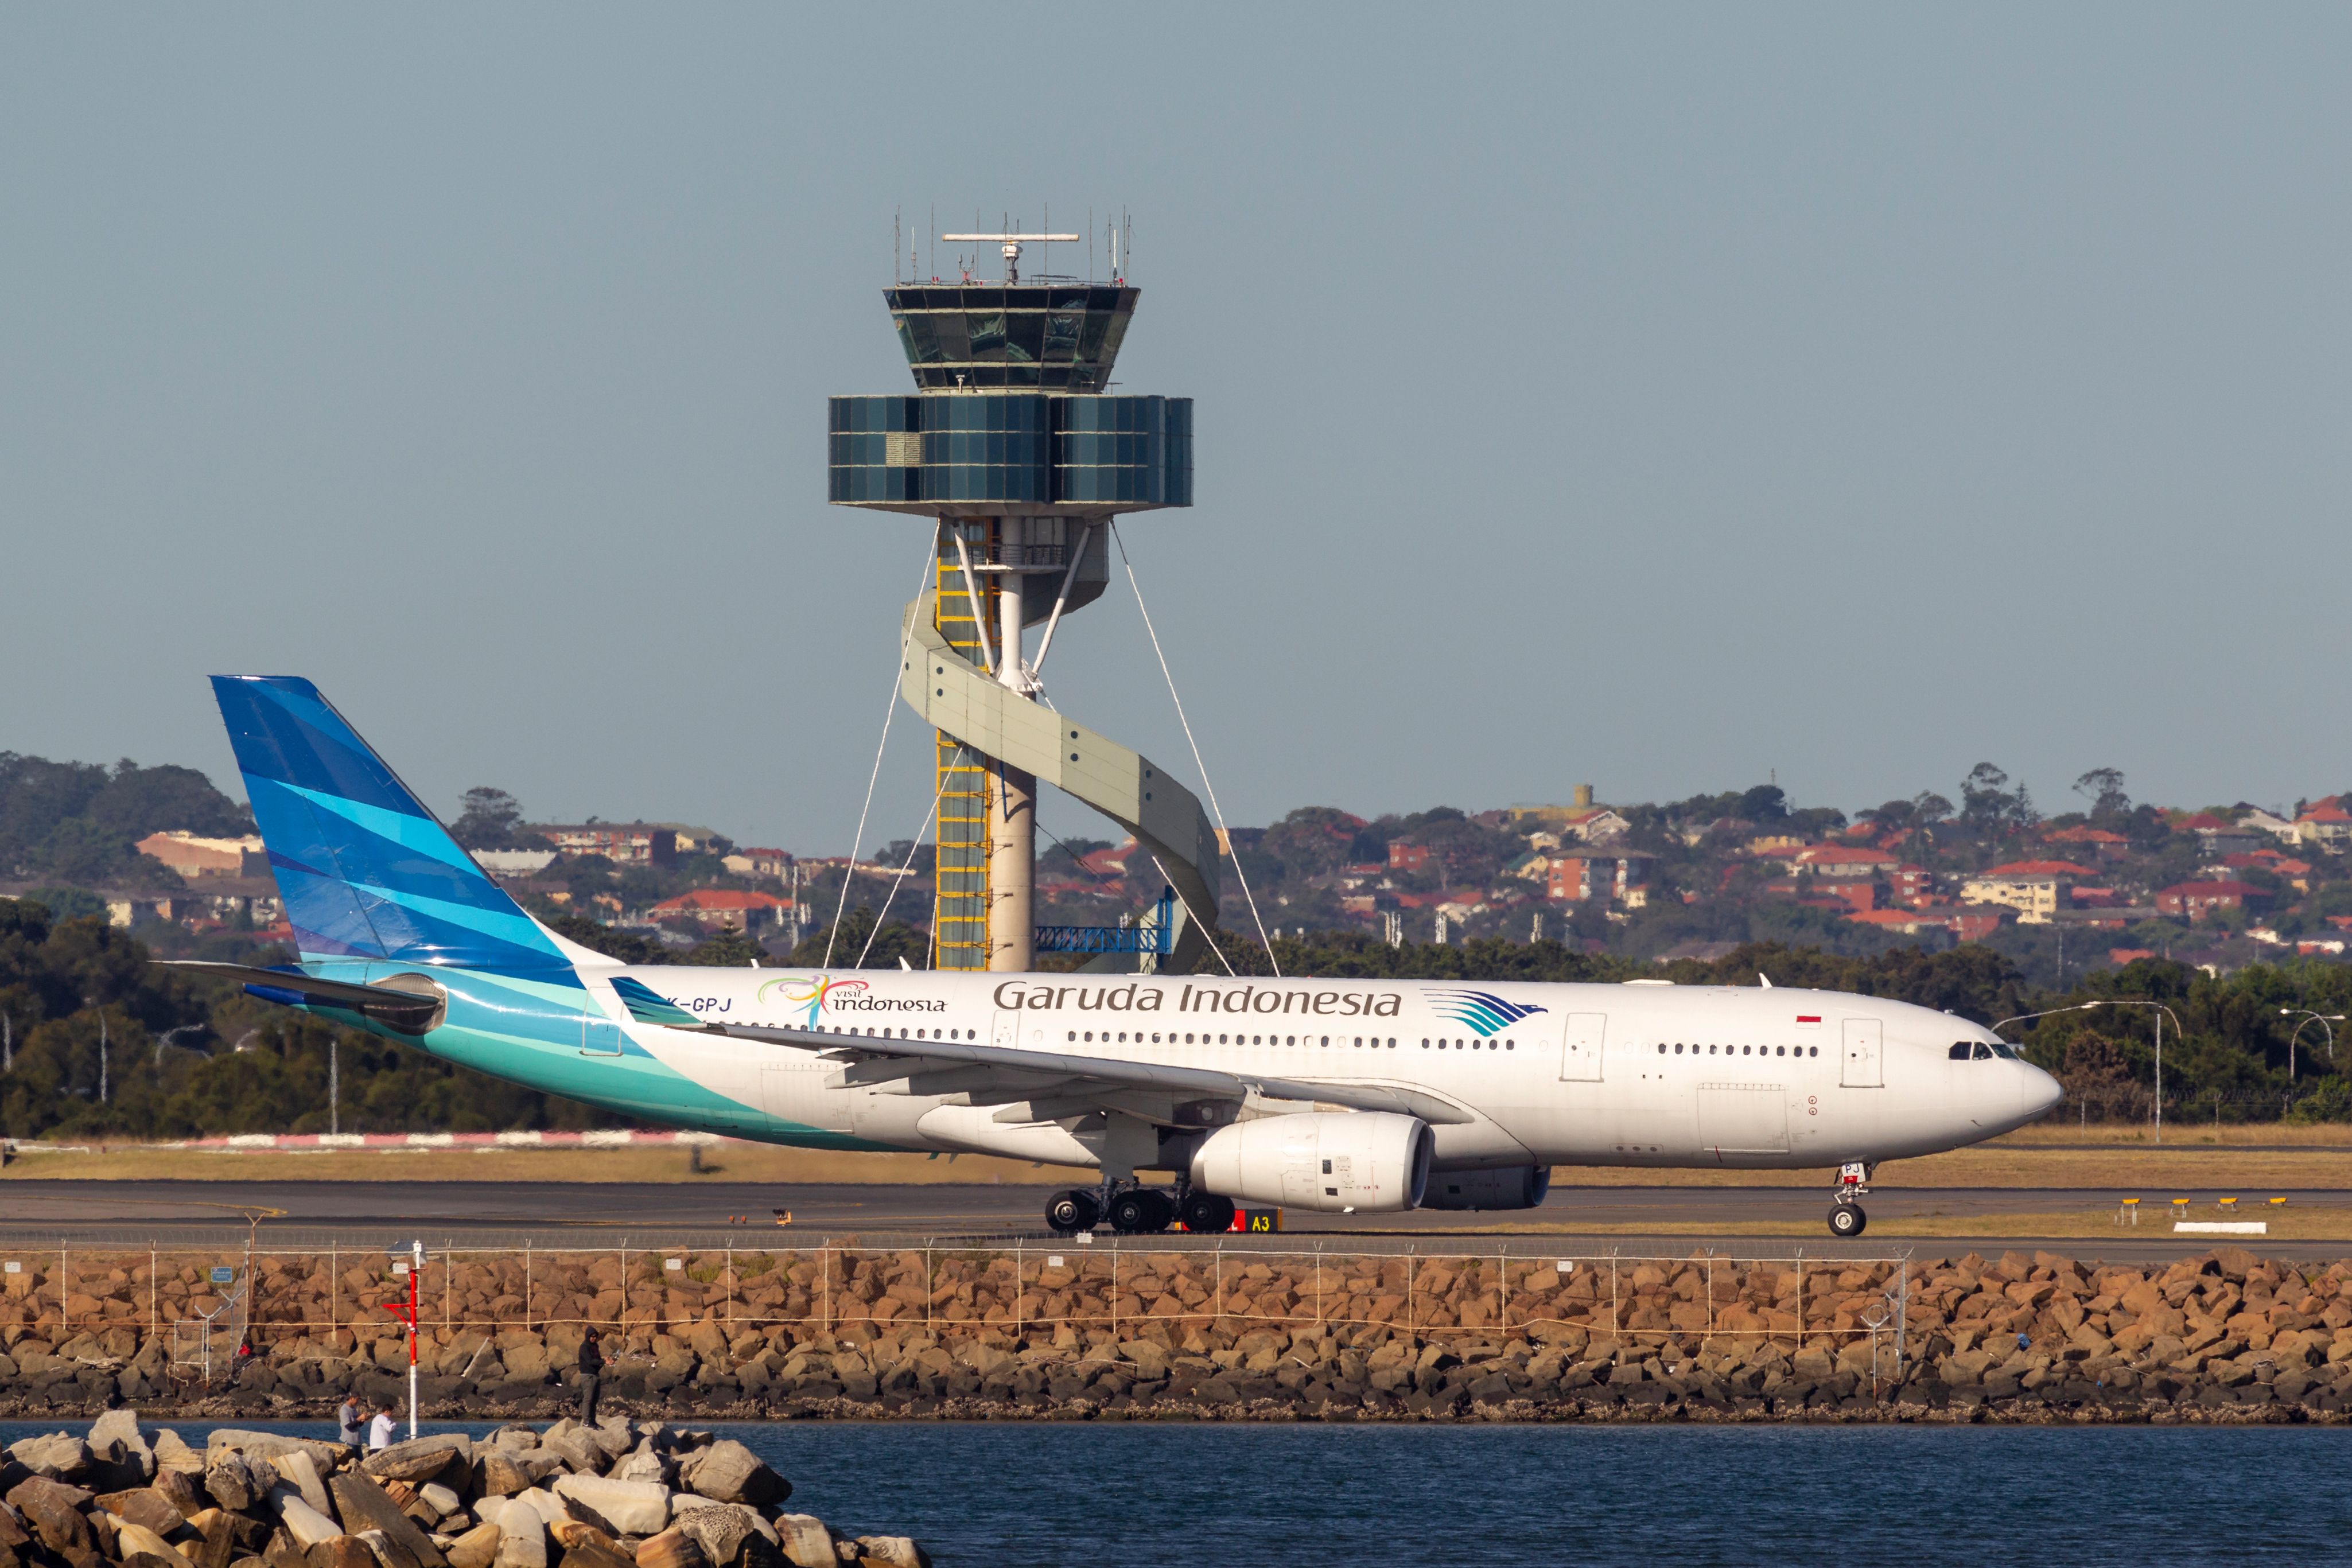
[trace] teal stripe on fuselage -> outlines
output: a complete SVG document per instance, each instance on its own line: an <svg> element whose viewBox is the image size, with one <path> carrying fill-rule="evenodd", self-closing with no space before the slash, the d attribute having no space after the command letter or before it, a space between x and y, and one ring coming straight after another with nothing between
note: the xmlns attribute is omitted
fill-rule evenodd
<svg viewBox="0 0 2352 1568"><path fill-rule="evenodd" d="M787 1145L847 1151L890 1151L898 1147L779 1118L710 1090L651 1056L624 1034L621 1055L583 1051L583 1017L604 1018L568 973L564 984L477 971L426 969L449 994L446 1022L420 1039L396 1033L340 1009L313 1008L307 1009L494 1077L627 1115L695 1130ZM322 978L330 968L365 970L362 965L312 965Z"/></svg>

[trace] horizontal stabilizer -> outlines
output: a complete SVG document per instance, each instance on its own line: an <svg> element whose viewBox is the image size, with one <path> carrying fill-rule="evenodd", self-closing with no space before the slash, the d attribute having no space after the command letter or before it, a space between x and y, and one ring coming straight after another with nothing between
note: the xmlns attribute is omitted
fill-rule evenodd
<svg viewBox="0 0 2352 1568"><path fill-rule="evenodd" d="M249 994L283 1005L311 1005L358 1012L404 1028L430 1024L445 1003L438 993L316 978L294 968L278 968L197 960L152 960L160 966L210 974L239 981Z"/></svg>

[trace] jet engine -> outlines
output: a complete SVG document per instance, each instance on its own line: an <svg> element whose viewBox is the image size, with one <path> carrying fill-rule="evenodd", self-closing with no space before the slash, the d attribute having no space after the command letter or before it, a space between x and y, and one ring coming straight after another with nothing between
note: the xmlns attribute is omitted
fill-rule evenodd
<svg viewBox="0 0 2352 1568"><path fill-rule="evenodd" d="M1414 1116L1387 1112L1316 1112L1259 1117L1222 1127L1204 1140L1192 1158L1189 1174L1192 1186L1245 1202L1324 1212L1394 1212L1411 1209L1422 1204L1434 1142L1429 1125Z"/></svg>
<svg viewBox="0 0 2352 1568"><path fill-rule="evenodd" d="M1534 1208L1542 1203L1550 1185L1551 1170L1547 1165L1498 1169L1436 1172L1431 1176L1421 1207L1436 1210L1497 1210Z"/></svg>

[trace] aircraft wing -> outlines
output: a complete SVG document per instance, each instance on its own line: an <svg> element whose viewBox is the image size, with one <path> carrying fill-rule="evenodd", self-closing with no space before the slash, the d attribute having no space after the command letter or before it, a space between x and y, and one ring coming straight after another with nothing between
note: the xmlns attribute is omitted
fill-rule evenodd
<svg viewBox="0 0 2352 1568"><path fill-rule="evenodd" d="M820 1051L844 1066L835 1080L837 1087L906 1084L893 1092L916 1095L954 1095L971 1104L1003 1105L1002 1121L1046 1120L1095 1109L1121 1109L1158 1121L1171 1121L1176 1104L1201 1101L1322 1103L1360 1110L1398 1112L1445 1125L1468 1123L1472 1116L1442 1097L1410 1088L1327 1082L1184 1066L1110 1056L1056 1052L963 1041L900 1039L722 1023L698 1019L625 976L614 985L635 1022Z"/></svg>

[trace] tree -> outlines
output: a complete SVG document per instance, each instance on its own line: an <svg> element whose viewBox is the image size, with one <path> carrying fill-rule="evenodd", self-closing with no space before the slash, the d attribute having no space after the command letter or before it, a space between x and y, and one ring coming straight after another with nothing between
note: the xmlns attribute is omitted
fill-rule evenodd
<svg viewBox="0 0 2352 1568"><path fill-rule="evenodd" d="M1972 831L1985 835L2030 826L2038 820L2026 788L2021 783L2013 792L2005 789L2010 776L1990 762L1979 762L1961 785L1962 802L1959 813L1960 822Z"/></svg>
<svg viewBox="0 0 2352 1568"><path fill-rule="evenodd" d="M705 967L742 967L753 966L762 955L761 951L739 927L730 923L688 951L684 960L687 965Z"/></svg>
<svg viewBox="0 0 2352 1568"><path fill-rule="evenodd" d="M1774 784L1752 787L1741 795L1735 814L1759 823L1775 822L1783 820L1790 814L1785 792Z"/></svg>
<svg viewBox="0 0 2352 1568"><path fill-rule="evenodd" d="M2124 788L2126 775L2112 767L2088 770L2074 783L2073 791L2092 800L2091 815L2095 821L2108 821L2127 816L2132 811L2132 803Z"/></svg>
<svg viewBox="0 0 2352 1568"><path fill-rule="evenodd" d="M488 787L476 787L466 791L460 816L449 831L463 848L489 851L547 848L545 838L522 831L522 810L518 801L507 791Z"/></svg>

